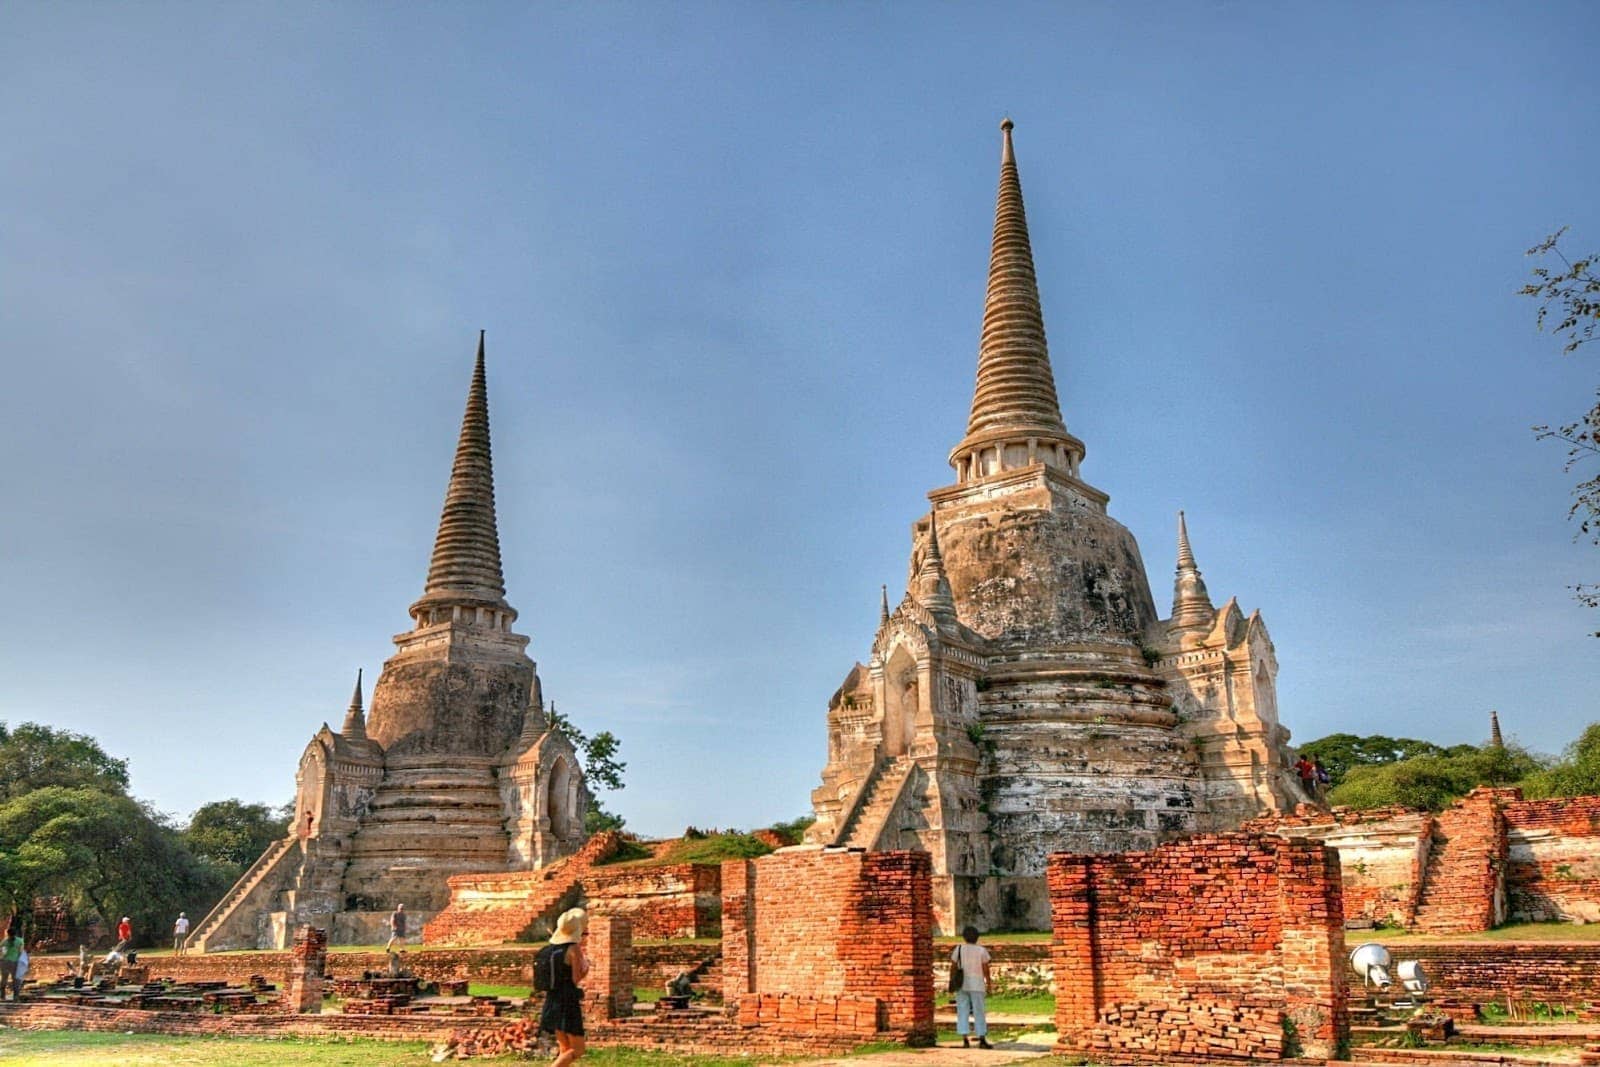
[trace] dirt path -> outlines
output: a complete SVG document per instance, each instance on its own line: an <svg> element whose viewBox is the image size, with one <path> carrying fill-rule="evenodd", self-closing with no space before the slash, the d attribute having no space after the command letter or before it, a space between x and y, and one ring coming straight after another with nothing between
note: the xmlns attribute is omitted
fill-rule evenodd
<svg viewBox="0 0 1600 1067"><path fill-rule="evenodd" d="M994 1049L962 1048L959 1043L941 1045L933 1048L903 1049L843 1059L816 1061L807 1067L939 1067L974 1067L1019 1063L1049 1055L1057 1037L1052 1030L1040 1030L1019 1035L1012 1040L995 1042Z"/></svg>

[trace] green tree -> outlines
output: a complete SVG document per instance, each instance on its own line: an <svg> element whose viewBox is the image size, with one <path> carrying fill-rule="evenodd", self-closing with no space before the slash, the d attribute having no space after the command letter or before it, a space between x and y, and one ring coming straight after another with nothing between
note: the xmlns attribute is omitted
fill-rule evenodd
<svg viewBox="0 0 1600 1067"><path fill-rule="evenodd" d="M93 738L35 723L26 722L10 729L0 722L0 800L16 797L33 790L53 786L94 788L108 793L125 794L128 784L127 761L110 757Z"/></svg>
<svg viewBox="0 0 1600 1067"><path fill-rule="evenodd" d="M1530 777L1523 785L1525 795L1533 798L1600 794L1600 721L1589 725L1574 743L1567 748L1562 758L1546 769Z"/></svg>
<svg viewBox="0 0 1600 1067"><path fill-rule="evenodd" d="M216 865L236 878L269 847L288 832L288 817L262 803L247 804L235 798L205 804L195 811L183 833L184 841L195 856Z"/></svg>
<svg viewBox="0 0 1600 1067"><path fill-rule="evenodd" d="M125 914L133 920L138 944L162 941L179 909L199 914L226 889L226 881L190 853L175 830L144 805L125 795L84 787L45 786L0 803L0 896L12 909L26 909L36 896L61 895L77 919L97 917L113 923Z"/></svg>
<svg viewBox="0 0 1600 1067"><path fill-rule="evenodd" d="M626 823L623 817L604 808L595 792L596 786L613 792L623 789L626 763L619 759L620 741L608 730L589 736L551 704L548 715L551 727L563 733L579 751L586 781L591 790L591 805L585 816L586 831L591 834L607 830L621 830Z"/></svg>
<svg viewBox="0 0 1600 1067"><path fill-rule="evenodd" d="M1573 261L1558 246L1566 230L1565 226L1528 251L1529 256L1552 257L1560 263L1556 268L1537 267L1532 271L1534 280L1519 291L1540 301L1537 323L1542 330L1552 313L1557 319L1551 333L1564 336L1563 354L1571 354L1595 339L1595 332L1600 323L1600 277L1593 272L1600 255L1595 252ZM1538 440L1557 440L1567 445L1566 472L1588 467L1600 458L1600 388L1596 391L1596 403L1579 419L1568 424L1534 426L1533 431ZM1576 484L1568 517L1579 522L1576 537L1585 537L1600 545L1600 472ZM1600 584L1580 583L1572 587L1577 600L1591 607L1600 607Z"/></svg>
<svg viewBox="0 0 1600 1067"><path fill-rule="evenodd" d="M1431 742L1410 738L1393 738L1382 735L1359 736L1347 733L1335 733L1298 747L1301 754L1319 761L1328 772L1333 786L1339 785L1354 768L1381 765L1428 755L1440 755L1473 747L1462 746L1449 750Z"/></svg>
<svg viewBox="0 0 1600 1067"><path fill-rule="evenodd" d="M1517 746L1462 746L1392 762L1353 767L1341 783L1330 791L1329 803L1354 808L1369 808L1395 805L1439 811L1478 786L1512 786L1544 769L1542 760Z"/></svg>

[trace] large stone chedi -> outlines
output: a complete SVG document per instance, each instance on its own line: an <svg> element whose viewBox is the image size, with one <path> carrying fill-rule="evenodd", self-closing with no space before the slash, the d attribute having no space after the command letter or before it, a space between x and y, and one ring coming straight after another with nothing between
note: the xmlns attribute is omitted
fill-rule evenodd
<svg viewBox="0 0 1600 1067"><path fill-rule="evenodd" d="M814 798L813 842L875 849L914 848L933 854L936 917L942 929L1048 926L1045 857L1055 851L1090 853L1146 849L1178 835L1230 827L1259 812L1283 810L1302 798L1288 769L1287 731L1277 723L1273 645L1258 614L1244 617L1234 602L1214 609L1182 530L1173 617L1160 619L1132 533L1107 514L1108 496L1081 478L1085 446L1063 423L1047 347L1009 120L1003 124L1002 162L975 392L965 435L949 454L957 482L928 494L933 510L915 522L906 596L892 612L885 596L870 660L853 668L828 706L829 759Z"/></svg>
<svg viewBox="0 0 1600 1067"><path fill-rule="evenodd" d="M191 943L200 948L280 947L301 923L329 929L334 943L368 943L386 938L388 913L401 902L411 914L413 932L449 902L448 877L457 873L537 869L575 850L584 841L583 816L590 802L574 746L545 713L536 666L525 652L529 639L511 630L518 613L506 601L496 520L482 336L423 596L409 608L414 627L394 638L396 648L373 689L370 715L364 714L360 680L339 731L324 724L306 748L298 769L294 823L287 838L270 848L196 930Z"/></svg>

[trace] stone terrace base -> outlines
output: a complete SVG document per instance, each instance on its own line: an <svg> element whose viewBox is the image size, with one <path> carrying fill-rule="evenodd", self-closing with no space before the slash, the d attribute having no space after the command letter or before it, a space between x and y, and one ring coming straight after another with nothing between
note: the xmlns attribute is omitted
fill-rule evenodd
<svg viewBox="0 0 1600 1067"><path fill-rule="evenodd" d="M1056 975L1071 975L1070 985L1057 984L1058 1049L1100 1060L1140 1061L1288 1059L1302 1054L1329 1057L1347 1042L1349 1033L1338 855L1319 843L1245 834L1202 835L1146 852L1104 856L1053 855L1048 868L1053 920L1052 952Z"/></svg>

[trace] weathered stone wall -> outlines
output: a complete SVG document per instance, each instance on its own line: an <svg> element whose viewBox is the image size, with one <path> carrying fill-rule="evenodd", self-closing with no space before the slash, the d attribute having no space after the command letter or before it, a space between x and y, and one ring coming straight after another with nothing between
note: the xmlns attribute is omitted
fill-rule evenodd
<svg viewBox="0 0 1600 1067"><path fill-rule="evenodd" d="M1600 1022L1600 944L1515 942L1419 943L1407 941L1387 945L1396 960L1420 959L1430 981L1434 998L1478 1004L1517 1002L1521 1004L1543 1003L1576 1011L1584 1021Z"/></svg>
<svg viewBox="0 0 1600 1067"><path fill-rule="evenodd" d="M659 939L719 937L721 933L721 868L715 864L679 864L662 866L593 868L583 879L583 887L592 913L625 916L631 920L635 937Z"/></svg>
<svg viewBox="0 0 1600 1067"><path fill-rule="evenodd" d="M1600 795L1531 801L1513 800L1503 806L1508 842L1506 884L1510 917L1519 921L1569 921L1600 922Z"/></svg>
<svg viewBox="0 0 1600 1067"><path fill-rule="evenodd" d="M1052 855L1049 872L1053 919L1052 951L1056 974L1074 978L1057 986L1057 1025L1061 1050L1103 1058L1278 1059L1302 1051L1313 1056L1331 1056L1348 1038L1338 855L1320 844L1256 835L1202 835L1145 852L1106 856Z"/></svg>
<svg viewBox="0 0 1600 1067"><path fill-rule="evenodd" d="M906 1033L911 1041L931 1041L933 1031L931 864L927 853L900 851L867 853L808 850L783 851L757 859L723 863L724 1002L744 1006L746 997L758 995L848 999L847 1016L860 1018L859 998L876 998L882 1005L884 1028ZM774 1023L793 1015L774 1008ZM763 1012L759 1002L751 1010Z"/></svg>

